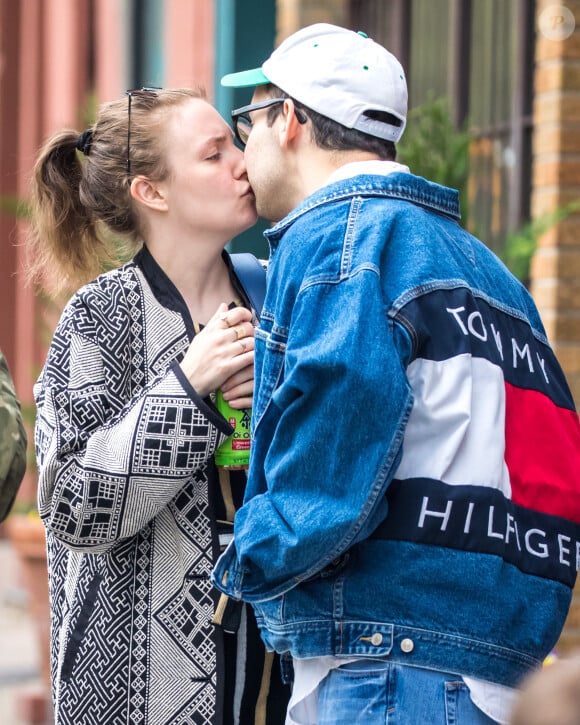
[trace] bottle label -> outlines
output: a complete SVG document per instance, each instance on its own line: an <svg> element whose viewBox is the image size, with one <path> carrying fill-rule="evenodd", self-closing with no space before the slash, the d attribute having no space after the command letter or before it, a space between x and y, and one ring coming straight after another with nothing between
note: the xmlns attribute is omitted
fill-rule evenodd
<svg viewBox="0 0 580 725"><path fill-rule="evenodd" d="M249 463L249 457L251 445L250 435L251 409L235 410L223 398L222 393L218 389L216 397L216 405L221 414L227 419L234 432L215 450L215 459L216 465L226 467L247 467Z"/></svg>

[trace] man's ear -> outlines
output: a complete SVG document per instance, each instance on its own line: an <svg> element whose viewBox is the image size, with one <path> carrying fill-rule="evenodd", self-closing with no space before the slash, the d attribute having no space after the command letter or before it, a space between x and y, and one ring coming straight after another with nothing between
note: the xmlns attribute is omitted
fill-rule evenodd
<svg viewBox="0 0 580 725"><path fill-rule="evenodd" d="M295 105L293 100L289 98L284 101L283 110L283 118L280 126L279 137L281 147L286 147L298 137L302 131L303 124L299 122L295 112Z"/></svg>
<svg viewBox="0 0 580 725"><path fill-rule="evenodd" d="M135 176L131 182L130 191L132 198L139 203L152 209L160 211L167 211L167 203L164 195L158 184L142 176Z"/></svg>

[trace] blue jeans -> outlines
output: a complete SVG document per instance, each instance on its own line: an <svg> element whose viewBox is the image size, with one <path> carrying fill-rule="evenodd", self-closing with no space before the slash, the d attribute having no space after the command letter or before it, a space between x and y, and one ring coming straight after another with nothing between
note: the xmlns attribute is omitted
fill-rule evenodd
<svg viewBox="0 0 580 725"><path fill-rule="evenodd" d="M455 675L372 660L361 660L333 670L319 685L318 725L492 725L496 722L486 716L471 700L469 690L461 678Z"/></svg>

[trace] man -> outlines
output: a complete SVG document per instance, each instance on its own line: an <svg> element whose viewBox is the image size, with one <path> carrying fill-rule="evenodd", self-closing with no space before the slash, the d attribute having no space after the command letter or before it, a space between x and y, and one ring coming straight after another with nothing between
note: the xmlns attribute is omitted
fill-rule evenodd
<svg viewBox="0 0 580 725"><path fill-rule="evenodd" d="M253 449L245 503L236 516L234 541L216 565L213 581L226 595L253 603L266 646L293 656L295 682L287 722L331 724L384 723L395 708L399 724L506 722L515 685L549 653L563 626L576 576L580 536L580 427L573 400L529 294L486 247L459 226L458 192L425 181L395 162L395 145L406 126L407 90L403 69L393 56L363 34L320 23L297 32L280 45L261 68L225 77L224 85L255 86L252 104L232 113L238 138L247 143L246 164L261 216L278 223L266 232L271 250L267 293L256 341L256 384L253 413Z"/></svg>
<svg viewBox="0 0 580 725"><path fill-rule="evenodd" d="M0 351L0 521L4 520L10 511L25 472L26 464L26 450L27 440L22 420L20 406L6 360L4 356Z"/></svg>

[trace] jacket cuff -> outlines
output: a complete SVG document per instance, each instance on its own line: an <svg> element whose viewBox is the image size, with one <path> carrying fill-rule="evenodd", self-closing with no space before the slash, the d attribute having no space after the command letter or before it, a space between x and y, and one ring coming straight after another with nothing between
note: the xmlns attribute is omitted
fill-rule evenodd
<svg viewBox="0 0 580 725"><path fill-rule="evenodd" d="M211 578L214 585L218 590L232 599L237 600L242 599L241 592L242 572L239 568L235 546L235 539L231 541L226 550L219 558L212 573Z"/></svg>
<svg viewBox="0 0 580 725"><path fill-rule="evenodd" d="M170 368L177 378L190 398L207 419L221 432L228 436L233 435L234 429L217 409L209 397L205 398L201 398L191 384L177 361L172 361Z"/></svg>

